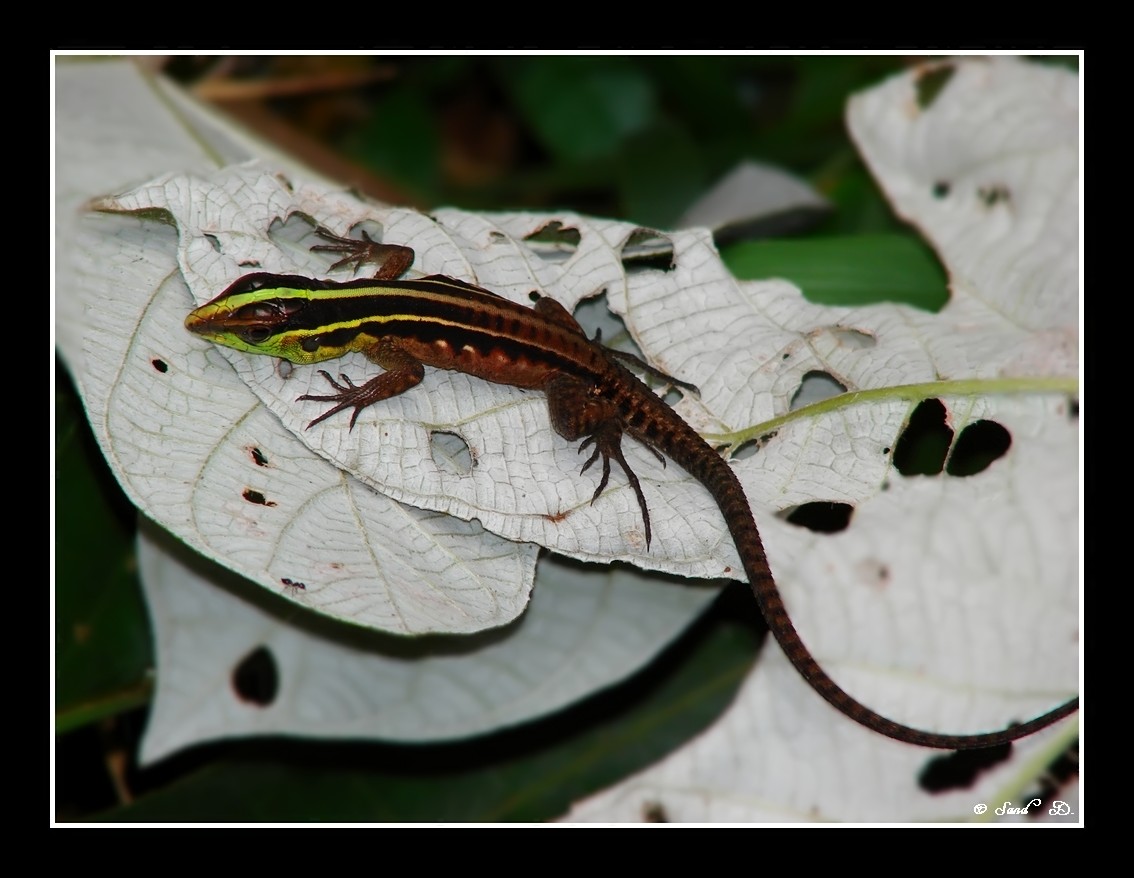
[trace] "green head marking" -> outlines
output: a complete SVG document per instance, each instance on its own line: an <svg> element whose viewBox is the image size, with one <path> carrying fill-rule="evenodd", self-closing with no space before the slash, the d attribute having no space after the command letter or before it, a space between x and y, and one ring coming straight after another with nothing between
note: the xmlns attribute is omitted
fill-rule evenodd
<svg viewBox="0 0 1134 878"><path fill-rule="evenodd" d="M318 336L318 327L309 327L302 316L310 301L310 280L299 276L256 273L243 276L211 301L193 310L186 318L185 325L188 330L214 343L249 353L269 355L300 364L319 362L335 355L311 343Z"/></svg>

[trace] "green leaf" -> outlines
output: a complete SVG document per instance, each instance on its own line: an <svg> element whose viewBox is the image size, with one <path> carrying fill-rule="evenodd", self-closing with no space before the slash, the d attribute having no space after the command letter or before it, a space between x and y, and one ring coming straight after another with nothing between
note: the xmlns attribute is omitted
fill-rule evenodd
<svg viewBox="0 0 1134 878"><path fill-rule="evenodd" d="M61 731L121 709L123 697L135 704L148 688L145 678L153 660L147 619L136 576L133 540L134 510L121 494L94 442L77 399L64 378L58 378L56 397L56 513L55 528L56 603L55 624L57 729Z"/></svg>
<svg viewBox="0 0 1134 878"><path fill-rule="evenodd" d="M739 279L783 278L799 286L807 299L820 304L852 306L884 301L909 304L930 311L938 311L949 298L945 274L932 252L918 241L902 235L871 235L805 240L745 242L728 248L721 253L725 262Z"/></svg>
<svg viewBox="0 0 1134 878"><path fill-rule="evenodd" d="M669 123L661 123L630 139L621 155L619 170L619 185L625 215L640 223L657 228L670 227L705 188L705 173L695 142L683 128Z"/></svg>
<svg viewBox="0 0 1134 878"><path fill-rule="evenodd" d="M435 201L441 180L439 136L432 111L423 91L407 88L392 92L379 100L373 110L370 123L360 132L357 142L353 144L353 151L368 163L426 201Z"/></svg>
<svg viewBox="0 0 1134 878"><path fill-rule="evenodd" d="M551 57L532 60L511 70L510 85L524 115L547 150L563 161L578 162L610 156L618 150L626 138L648 127L657 115L657 99L651 82L637 66L623 59L610 58L598 63L595 58Z"/></svg>

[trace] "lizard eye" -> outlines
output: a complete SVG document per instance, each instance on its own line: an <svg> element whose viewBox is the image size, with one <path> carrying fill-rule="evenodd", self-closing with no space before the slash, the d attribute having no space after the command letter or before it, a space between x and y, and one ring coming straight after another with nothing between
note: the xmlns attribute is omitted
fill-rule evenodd
<svg viewBox="0 0 1134 878"><path fill-rule="evenodd" d="M272 330L266 326L255 326L240 331L239 334L242 340L250 344L257 345L264 343L272 336Z"/></svg>

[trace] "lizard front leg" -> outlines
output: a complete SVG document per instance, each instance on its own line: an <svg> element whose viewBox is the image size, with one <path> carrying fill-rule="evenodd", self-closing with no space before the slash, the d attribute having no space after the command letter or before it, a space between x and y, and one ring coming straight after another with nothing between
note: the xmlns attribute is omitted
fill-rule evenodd
<svg viewBox="0 0 1134 878"><path fill-rule="evenodd" d="M602 346L607 355L625 363L668 384L680 387L700 395L700 391L695 385L679 380L652 366L634 354ZM534 310L565 327L585 336L581 326L570 312L556 300L546 296L542 296L535 301ZM597 344L601 344L601 330L597 330L593 341Z"/></svg>
<svg viewBox="0 0 1134 878"><path fill-rule="evenodd" d="M371 263L379 266L374 276L377 280L390 280L398 278L411 266L416 254L413 248L394 244L385 244L372 240L365 230L361 231L362 239L339 236L322 227L315 229L315 235L331 243L313 245L310 249L316 252L327 252L341 255L339 259L329 267L329 272L353 264L356 271L365 263Z"/></svg>
<svg viewBox="0 0 1134 878"><path fill-rule="evenodd" d="M320 374L339 392L331 395L302 395L297 400L307 400L333 402L338 404L309 422L308 429L337 413L351 407L355 408L349 424L352 430L360 411L377 402L400 394L421 382L424 375L424 365L405 351L393 340L383 337L365 352L368 359L383 367L386 371L361 385L355 385L346 374L340 374L343 384L338 383L326 370L320 370Z"/></svg>

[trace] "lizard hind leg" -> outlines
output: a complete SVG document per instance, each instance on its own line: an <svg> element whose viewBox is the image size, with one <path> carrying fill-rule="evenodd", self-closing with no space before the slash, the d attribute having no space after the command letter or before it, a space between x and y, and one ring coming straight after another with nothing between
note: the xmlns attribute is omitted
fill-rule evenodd
<svg viewBox="0 0 1134 878"><path fill-rule="evenodd" d="M336 393L324 395L306 394L296 399L337 403L307 424L309 429L339 412L349 408L353 408L349 429L353 428L361 411L373 404L400 394L420 383L424 376L424 365L402 349L392 340L382 339L365 352L368 358L387 370L361 385L356 385L345 373L339 376L343 383L337 382L325 369L318 372L335 389Z"/></svg>
<svg viewBox="0 0 1134 878"><path fill-rule="evenodd" d="M556 432L570 441L583 438L579 452L593 445L592 453L579 472L583 473L601 457L602 461L602 475L591 501L592 505L605 490L609 480L611 458L615 460L623 470L636 497L643 517L645 541L648 549L652 537L649 511L639 480L625 459L621 446L624 427L621 416L612 402L589 393L586 384L570 376L559 375L549 381L546 388L551 419ZM648 445L655 454L658 450Z"/></svg>

